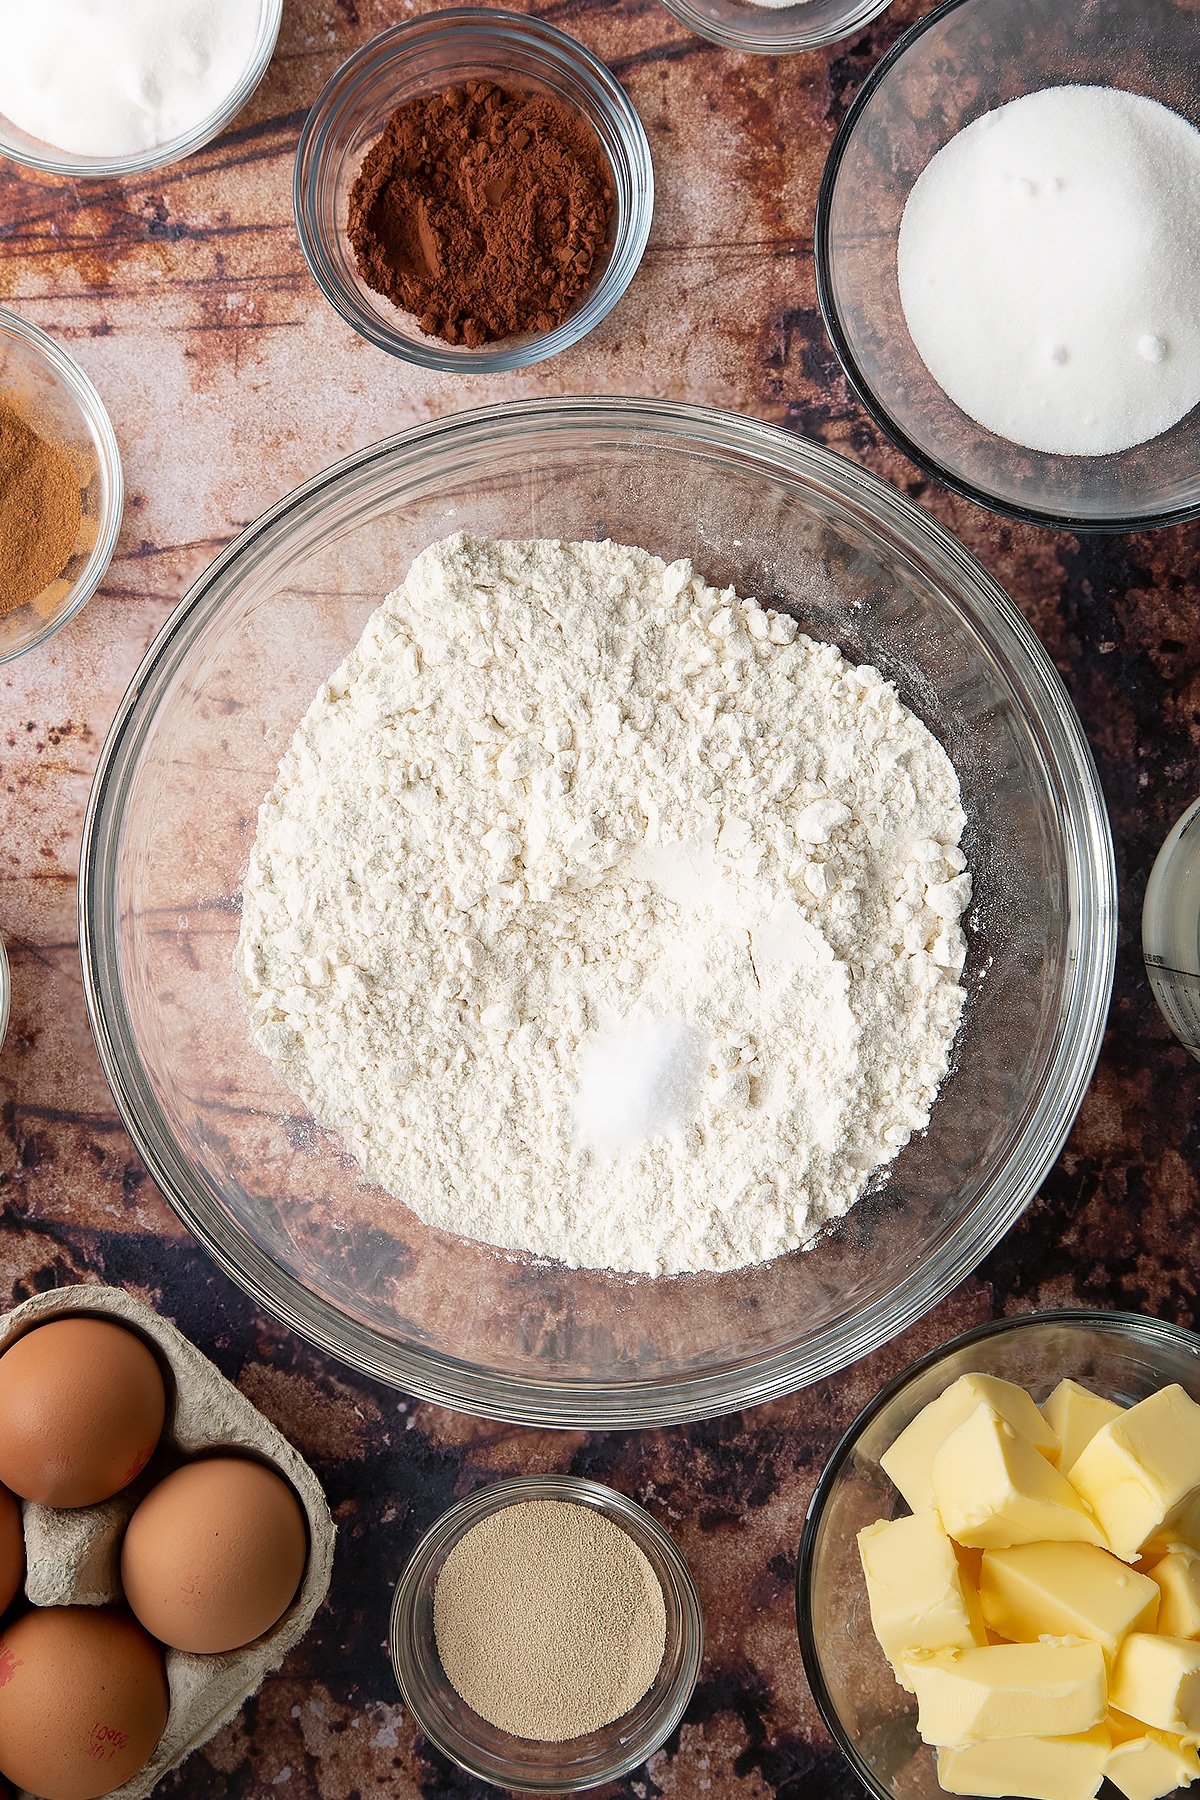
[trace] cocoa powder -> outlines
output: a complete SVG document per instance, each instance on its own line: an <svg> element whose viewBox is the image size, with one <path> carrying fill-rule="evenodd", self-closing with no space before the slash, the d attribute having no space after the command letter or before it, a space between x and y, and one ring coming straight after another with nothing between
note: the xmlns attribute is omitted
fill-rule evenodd
<svg viewBox="0 0 1200 1800"><path fill-rule="evenodd" d="M425 334L471 347L518 334L553 329L567 318L590 283L607 237L613 199L611 172L599 140L584 117L548 94L514 92L480 81L413 99L399 106L365 158L351 192L348 231L361 275L369 286L415 317Z"/></svg>

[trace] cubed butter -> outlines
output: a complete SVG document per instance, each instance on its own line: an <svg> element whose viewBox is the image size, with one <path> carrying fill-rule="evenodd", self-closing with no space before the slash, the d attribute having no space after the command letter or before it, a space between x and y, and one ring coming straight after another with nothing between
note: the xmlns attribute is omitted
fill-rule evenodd
<svg viewBox="0 0 1200 1800"><path fill-rule="evenodd" d="M986 1625L1006 1639L1032 1643L1044 1635L1080 1637L1098 1643L1111 1659L1129 1631L1155 1631L1159 1608L1159 1591L1152 1579L1133 1570L1106 1551L1085 1543L1039 1542L983 1552L979 1595Z"/></svg>
<svg viewBox="0 0 1200 1800"><path fill-rule="evenodd" d="M989 1797L1018 1797L1022 1800L1093 1800L1100 1786L1111 1741L1107 1729L1102 1724L1085 1733L1062 1737L1046 1736L1015 1737L959 1748L941 1748L936 1758L940 1786L948 1793Z"/></svg>
<svg viewBox="0 0 1200 1800"><path fill-rule="evenodd" d="M1134 1632L1125 1639L1115 1661L1110 1688L1110 1702L1113 1708L1161 1731L1179 1735L1200 1733L1200 1643L1192 1640Z"/></svg>
<svg viewBox="0 0 1200 1800"><path fill-rule="evenodd" d="M978 1548L965 1546L955 1543L955 1550L965 1581L969 1582L977 1595L981 1574L983 1551Z"/></svg>
<svg viewBox="0 0 1200 1800"><path fill-rule="evenodd" d="M1148 1541L1188 1510L1200 1488L1200 1407L1175 1383L1148 1397L1099 1429L1067 1472L1071 1483L1093 1509L1116 1555L1133 1562Z"/></svg>
<svg viewBox="0 0 1200 1800"><path fill-rule="evenodd" d="M981 1374L966 1374L950 1385L938 1398L924 1407L880 1458L881 1465L914 1513L934 1506L931 1471L934 1454L949 1435L968 1418L980 1403L988 1404L1049 1458L1058 1452L1058 1439L1025 1389L997 1377Z"/></svg>
<svg viewBox="0 0 1200 1800"><path fill-rule="evenodd" d="M1105 1774L1129 1800L1159 1800L1200 1778L1200 1761L1194 1748L1177 1737L1151 1728L1118 1712L1110 1711L1108 1722L1113 1746L1105 1763Z"/></svg>
<svg viewBox="0 0 1200 1800"><path fill-rule="evenodd" d="M961 1544L989 1549L1024 1543L1078 1541L1106 1547L1099 1525L1075 1489L1035 1445L986 1402L978 1404L968 1418L947 1436L932 1458L931 1481L936 1509L948 1534Z"/></svg>
<svg viewBox="0 0 1200 1800"><path fill-rule="evenodd" d="M1145 1574L1160 1590L1160 1604L1156 1629L1164 1635L1186 1638L1200 1637L1200 1553L1187 1546L1179 1546L1148 1567Z"/></svg>
<svg viewBox="0 0 1200 1800"><path fill-rule="evenodd" d="M1065 1472L1070 1469L1086 1445L1100 1428L1121 1415L1123 1408L1068 1377L1061 1381L1040 1408L1043 1416L1059 1439L1059 1449L1054 1461Z"/></svg>
<svg viewBox="0 0 1200 1800"><path fill-rule="evenodd" d="M858 1548L866 1582L872 1625L878 1640L902 1686L909 1686L904 1667L904 1655L916 1649L964 1648L985 1643L985 1630L977 1595L964 1576L954 1548L934 1512L925 1512L869 1525L858 1533Z"/></svg>
<svg viewBox="0 0 1200 1800"><path fill-rule="evenodd" d="M1106 1718L1107 1706L1105 1662L1099 1645L1088 1643L1007 1644L968 1649L920 1652L906 1659L905 1670L918 1702L918 1730L926 1743L956 1747L997 1739L1027 1736L1067 1736L1086 1732Z"/></svg>
<svg viewBox="0 0 1200 1800"><path fill-rule="evenodd" d="M1170 1521L1154 1532L1143 1547L1143 1554L1163 1555L1180 1546L1200 1549L1200 1490L1181 1507L1175 1509Z"/></svg>

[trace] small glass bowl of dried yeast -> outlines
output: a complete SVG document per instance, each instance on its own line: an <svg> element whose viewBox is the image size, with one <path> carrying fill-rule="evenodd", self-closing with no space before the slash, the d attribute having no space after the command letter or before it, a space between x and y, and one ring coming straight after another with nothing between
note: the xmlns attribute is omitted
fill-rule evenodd
<svg viewBox="0 0 1200 1800"><path fill-rule="evenodd" d="M606 1486L564 1475L505 1480L480 1489L447 1511L421 1539L395 1591L390 1628L391 1660L406 1703L427 1741L469 1773L501 1787L527 1792L576 1792L616 1779L644 1762L678 1726L696 1684L704 1645L700 1603L687 1566L672 1540L643 1508Z"/></svg>
<svg viewBox="0 0 1200 1800"><path fill-rule="evenodd" d="M8 472L0 512L0 665L43 642L79 612L103 579L114 550L123 510L123 479L116 440L105 407L87 375L48 335L10 312L0 309L0 461Z"/></svg>

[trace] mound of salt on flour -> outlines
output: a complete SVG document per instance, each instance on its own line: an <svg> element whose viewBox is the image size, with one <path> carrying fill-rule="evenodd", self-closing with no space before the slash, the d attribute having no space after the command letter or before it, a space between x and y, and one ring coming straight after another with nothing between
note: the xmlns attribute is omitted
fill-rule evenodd
<svg viewBox="0 0 1200 1800"><path fill-rule="evenodd" d="M962 1011L960 915L969 898L958 782L945 752L878 674L799 634L792 620L707 585L690 567L612 543L494 542L457 536L429 548L370 620L359 645L312 702L263 805L247 873L236 967L257 1042L320 1123L337 1132L371 1177L440 1228L571 1264L655 1273L741 1267L809 1242L928 1119Z"/></svg>

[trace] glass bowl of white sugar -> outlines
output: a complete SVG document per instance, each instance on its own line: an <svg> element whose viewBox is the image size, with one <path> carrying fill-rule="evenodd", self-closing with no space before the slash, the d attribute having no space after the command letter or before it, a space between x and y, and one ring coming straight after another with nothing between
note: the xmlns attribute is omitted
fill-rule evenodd
<svg viewBox="0 0 1200 1800"><path fill-rule="evenodd" d="M1082 728L1050 659L1018 611L964 548L896 491L817 445L736 415L639 399L514 401L425 425L358 452L275 506L220 556L177 609L130 688L99 763L83 837L80 928L90 1017L116 1102L161 1190L225 1269L278 1317L360 1370L441 1404L530 1424L628 1428L729 1412L821 1379L889 1339L949 1291L1023 1212L1059 1152L1090 1079L1106 1016L1115 952L1115 869L1103 798ZM689 898L693 874L713 902L703 843L674 832L674 792L743 793L712 848L758 881L779 852L757 830L800 794L830 907L847 923L897 890L892 879L830 877L831 833L857 831L848 806L810 798L825 701L792 684L762 729L779 753L771 777L735 773L758 768L754 683L786 668L803 632L831 698L870 690L863 754L843 747L829 782L889 769L900 808L920 774L907 743L873 727L907 707L957 776L970 881L959 1029L926 1129L899 1132L893 1160L861 1162L838 1110L877 1044L936 993L923 923L893 992L850 1017L843 995L870 963L826 949L795 910L827 910L809 888L809 857L775 834L797 878L765 934L716 925ZM701 1107L625 1150L592 1152L571 1130L597 1038L613 1052L591 1087L627 1120L620 1049L592 976L632 985L613 1010L637 1025L646 995L676 996L650 1013L699 1021L703 1068L665 1070ZM363 773L337 671L375 615L369 642L396 646L401 679L450 685L395 706L381 688L371 716L416 751L393 775ZM253 1039L243 956L274 893L282 949L350 904L356 941L309 958ZM271 1060L311 991L327 1076L362 1127L328 1132ZM708 592L660 615L651 588L615 575L598 591L554 578L559 553L605 568L616 545L683 595L689 556ZM706 1219L705 1261L596 1254L592 1239L614 1216L663 1247ZM374 809L368 843L307 787L302 770L324 770ZM424 569L419 635L389 627L380 603L416 562ZM521 675L527 628L563 643L534 690L484 692ZM349 1148L371 1138L400 1148L406 1173L369 1180ZM319 731L286 785L304 816L265 804L300 727ZM826 1168L866 1191L835 1220L809 1178ZM282 823L277 883L258 880L260 811ZM742 1256L746 1223L784 1208L789 1232ZM289 869L318 850L325 897L295 888ZM905 1050L883 1057L881 1109L904 1079ZM776 1103L800 1108L808 1124L775 1144ZM628 1059L650 1083L654 1033L640 1032ZM778 967L796 1004L769 1027ZM887 815L871 841L921 844ZM728 1031L709 1032L705 1008L729 1000ZM531 571L523 595L486 560ZM725 960L754 963L730 992ZM724 587L747 597L742 629ZM478 794L491 823L467 817ZM464 563L467 532L484 561Z"/></svg>
<svg viewBox="0 0 1200 1800"><path fill-rule="evenodd" d="M0 154L37 171L77 179L121 179L178 163L214 139L243 108L262 80L274 52L283 16L283 0L101 0L44 0L44 4L21 8L6 24L6 45L0 64Z"/></svg>
<svg viewBox="0 0 1200 1800"><path fill-rule="evenodd" d="M879 425L922 469L976 502L1025 521L1091 531L1134 530L1179 522L1200 515L1200 83L1193 10L1172 0L1148 8L1134 0L1094 0L1085 8L1064 8L1055 0L950 0L913 26L873 71L849 110L830 154L818 201L815 235L818 292L826 326L855 393Z"/></svg>
<svg viewBox="0 0 1200 1800"><path fill-rule="evenodd" d="M892 0L662 0L667 9L699 35L730 49L768 54L782 54L811 50L837 43L863 29L886 10Z"/></svg>

